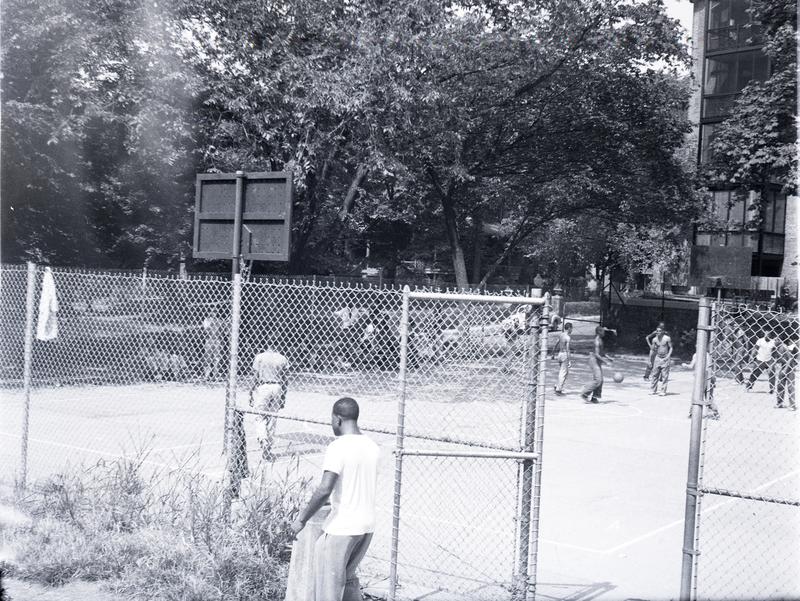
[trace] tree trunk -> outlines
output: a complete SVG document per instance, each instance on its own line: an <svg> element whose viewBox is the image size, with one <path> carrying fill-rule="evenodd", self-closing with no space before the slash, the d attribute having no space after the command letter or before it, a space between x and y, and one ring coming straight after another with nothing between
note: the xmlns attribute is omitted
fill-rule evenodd
<svg viewBox="0 0 800 601"><path fill-rule="evenodd" d="M350 185L339 214L339 217L341 221L345 220L350 212L354 203L358 190L362 183L367 173L367 169L366 165L362 164L358 166L356 174Z"/></svg>
<svg viewBox="0 0 800 601"><path fill-rule="evenodd" d="M335 153L335 148L322 165L320 177L318 179L315 172L308 173L305 195L307 202L300 226L293 237L290 253L289 274L301 274L305 269L305 252L306 246L316 225L319 215L317 208L319 191L326 186L329 174L331 161Z"/></svg>
<svg viewBox="0 0 800 601"><path fill-rule="evenodd" d="M462 289L467 289L469 285L463 249L460 243L455 207L453 201L453 195L455 190L455 186L451 180L446 191L442 188L435 170L430 166L427 171L430 179L441 200L445 222L445 227L448 240L450 246L457 288Z"/></svg>
<svg viewBox="0 0 800 601"><path fill-rule="evenodd" d="M451 248L451 252L457 288L466 290L469 286L469 282L466 268L464 252L460 242L456 214L452 199L453 188L451 186L447 193L442 198L443 212L445 220L445 225L449 244Z"/></svg>
<svg viewBox="0 0 800 601"><path fill-rule="evenodd" d="M479 283L479 287L486 285L488 280L497 270L502 263L509 257L519 244L532 233L534 228L525 218L515 229L505 246L504 250L489 268Z"/></svg>
<svg viewBox="0 0 800 601"><path fill-rule="evenodd" d="M400 264L400 259L399 254L395 253L389 261L384 265L385 271L385 277L386 281L393 283L395 282L397 275L397 270Z"/></svg>
<svg viewBox="0 0 800 601"><path fill-rule="evenodd" d="M293 236L289 265L289 274L299 274L303 272L305 267L305 249L316 223L318 215L316 209L316 197L314 189L307 189L306 192L308 204L306 208L306 213L302 218L300 226Z"/></svg>
<svg viewBox="0 0 800 601"><path fill-rule="evenodd" d="M485 235L483 231L483 224L482 213L479 208L473 215L473 250L472 273L471 281L473 285L478 286L481 278L482 260L483 247Z"/></svg>

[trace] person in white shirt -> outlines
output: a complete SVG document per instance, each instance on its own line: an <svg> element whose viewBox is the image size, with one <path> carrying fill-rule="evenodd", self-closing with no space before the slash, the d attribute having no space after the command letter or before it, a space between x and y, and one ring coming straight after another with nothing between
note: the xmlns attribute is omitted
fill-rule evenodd
<svg viewBox="0 0 800 601"><path fill-rule="evenodd" d="M776 376L773 361L773 353L775 349L776 343L773 333L769 330L764 330L763 337L758 339L752 352L752 370L746 385L746 390L751 391L758 377L766 370L768 374L769 388L770 394L774 393Z"/></svg>
<svg viewBox="0 0 800 601"><path fill-rule="evenodd" d="M570 347L571 339L571 335L573 327L571 323L565 323L563 332L560 335L558 340L552 351L552 357L558 359L559 363L559 369L558 382L554 389L557 395L563 395L563 389L571 364L571 351Z"/></svg>
<svg viewBox="0 0 800 601"><path fill-rule="evenodd" d="M272 348L256 355L253 362L253 370L256 377L250 393L250 404L256 410L275 413L281 410L285 405L287 386L287 370L289 366L289 362L287 358ZM259 416L258 423L257 438L265 461L272 461L276 458L272 451L272 447L277 420L273 415Z"/></svg>
<svg viewBox="0 0 800 601"><path fill-rule="evenodd" d="M328 445L324 456L322 479L308 503L290 527L296 536L303 529L307 521L330 499L331 511L323 527L323 533L315 544L314 559L314 588L316 601L359 601L363 600L356 571L368 548L375 530L376 514L375 501L380 450L377 444L361 433L358 426L359 408L354 398L342 397L333 404L331 423L336 439Z"/></svg>

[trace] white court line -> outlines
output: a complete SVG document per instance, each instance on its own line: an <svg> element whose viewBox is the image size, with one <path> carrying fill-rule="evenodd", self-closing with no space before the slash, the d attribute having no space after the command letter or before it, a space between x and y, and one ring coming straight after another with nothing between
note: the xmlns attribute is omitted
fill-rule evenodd
<svg viewBox="0 0 800 601"><path fill-rule="evenodd" d="M795 427L795 430L777 430L749 427L740 427L726 423L726 418L722 417L717 423L715 427L725 431L752 432L756 432L774 435L796 436L800 430L800 426ZM684 418L657 416L643 416L648 419L663 421L676 422L682 422L689 426L690 422L688 418Z"/></svg>
<svg viewBox="0 0 800 601"><path fill-rule="evenodd" d="M586 413L577 414L578 412L583 411L588 403L581 402L579 405L569 406L561 406L549 405L548 408L550 412L547 417L552 418L587 419L595 420L600 419L629 418L644 416L643 410L637 407L628 405L626 408L633 411L621 412L614 412L614 410L618 410L622 408L612 407L607 410L599 409L603 412L594 414ZM604 404L600 402L599 406Z"/></svg>
<svg viewBox="0 0 800 601"><path fill-rule="evenodd" d="M114 453L73 445L29 437L29 441L58 447L76 451L81 451L96 455L114 458L122 458L130 456L124 453ZM140 463L168 469L176 469L175 465L166 464L149 460L142 460ZM20 439L20 435L0 432L0 435L13 438ZM197 472L203 475L211 475L220 470L213 471L203 471Z"/></svg>
<svg viewBox="0 0 800 601"><path fill-rule="evenodd" d="M157 448L152 450L153 453L157 452L177 450L181 449L190 448L197 448L210 445L218 445L222 446L222 441L209 441L207 442L180 445L169 447Z"/></svg>
<svg viewBox="0 0 800 601"><path fill-rule="evenodd" d="M658 528L650 532L613 547L601 552L604 554L611 554L654 536L664 531L684 523L685 519L683 518ZM800 473L800 470L796 470L778 477L755 488L754 493L779 482L792 477ZM740 500L736 498L731 498L701 510L700 514L704 515Z"/></svg>

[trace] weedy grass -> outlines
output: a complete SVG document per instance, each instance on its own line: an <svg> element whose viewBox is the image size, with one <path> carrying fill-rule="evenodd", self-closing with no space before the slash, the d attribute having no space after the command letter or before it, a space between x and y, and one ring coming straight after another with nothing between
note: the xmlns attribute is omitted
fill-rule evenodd
<svg viewBox="0 0 800 601"><path fill-rule="evenodd" d="M35 483L10 501L31 520L0 525L1 538L13 549L13 559L3 561L2 569L9 575L55 586L77 579L106 582L108 587L133 599L197 601L227 600L238 601L272 600L284 597L291 536L289 527L305 497L309 481L300 477L297 461L281 472L248 484L240 499L226 504L224 485L192 470L194 457L188 457L174 470L154 470L146 463L148 453L142 450L130 457L100 462L88 468L78 467Z"/></svg>

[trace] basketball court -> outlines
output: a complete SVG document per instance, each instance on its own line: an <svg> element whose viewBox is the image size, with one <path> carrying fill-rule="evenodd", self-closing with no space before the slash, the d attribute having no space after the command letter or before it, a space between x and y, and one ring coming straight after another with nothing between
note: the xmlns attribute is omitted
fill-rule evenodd
<svg viewBox="0 0 800 601"><path fill-rule="evenodd" d="M585 356L575 356L564 397L546 396L537 599L664 599L678 596L689 435L688 409L693 376L689 370L673 367L668 396L651 396L643 379L644 359L622 357L612 368L627 374L623 384L611 383L609 368L602 403L584 404L577 393L589 374ZM67 387L36 390L32 399L29 450L29 481L72 467L146 451L143 464L166 470L187 463L214 479L224 474L224 458L221 454L225 396L223 386L157 383L137 386ZM514 567L516 506L494 492L516 486L516 462L464 462L456 458L405 457L398 571L401 597L454 598L444 587L478 598L490 598L497 590L496 565L507 565L509 577ZM800 488L800 474L792 460L770 457L770 439L776 435L789 435L800 441L798 414L774 410L765 389L749 395L735 391L733 381L721 380L719 398L722 420L707 423L718 438L763 437L764 457L728 457L733 465L747 460L759 477L758 490L772 494ZM272 465L261 464L253 430L254 416L246 416L249 457L254 479L295 468L298 474L318 478L325 444L331 439L330 427L312 422L327 420L332 402L348 392L348 378L342 377L331 395L290 390L283 413L299 419L279 419L275 447L279 459ZM373 434L383 449L378 530L363 569L372 592L386 590L394 476L393 435ZM488 423L499 432L518 427L519 406L487 399L458 410L468 418L451 423L460 430L447 433L466 440ZM21 391L4 390L0 456L5 465L18 465L23 400ZM393 432L397 417L397 392L389 387L380 394L359 397L364 427ZM800 534L798 518L787 511L784 531L775 544L797 555L792 543ZM714 525L733 541L746 541L746 515ZM729 500L713 497L701 506L701 520L722 516L734 508ZM427 401L415 409L435 422L453 415L451 404ZM726 420L726 416L756 411L760 414L759 427L743 432L741 418ZM474 579L452 578L453 566L471 569ZM548 391L555 381L557 362L548 360Z"/></svg>

